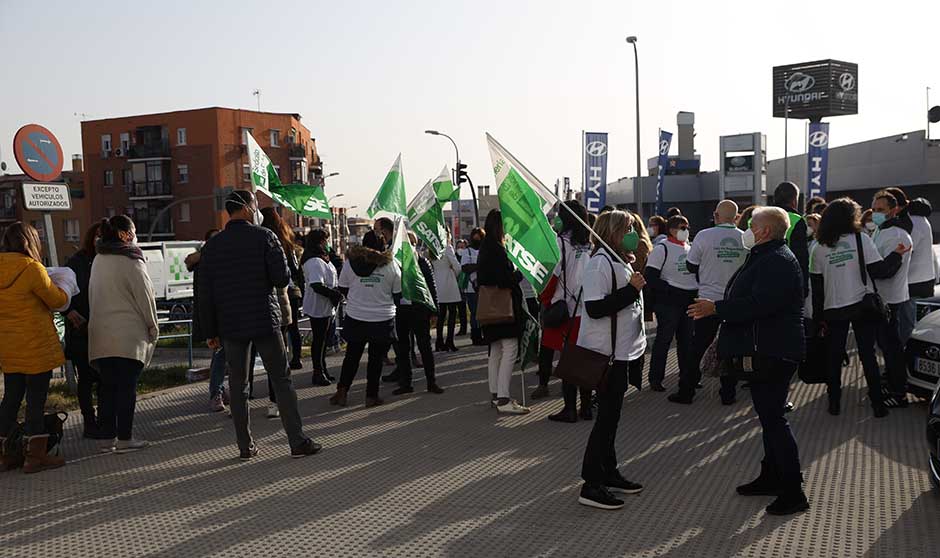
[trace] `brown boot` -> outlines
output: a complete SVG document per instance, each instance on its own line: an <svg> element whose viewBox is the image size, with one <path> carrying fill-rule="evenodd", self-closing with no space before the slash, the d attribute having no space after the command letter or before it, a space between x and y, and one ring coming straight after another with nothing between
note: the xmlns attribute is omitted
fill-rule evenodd
<svg viewBox="0 0 940 558"><path fill-rule="evenodd" d="M329 401L331 405L344 407L347 406L347 398L348 388L338 384L336 393L331 397Z"/></svg>
<svg viewBox="0 0 940 558"><path fill-rule="evenodd" d="M7 437L0 437L0 471L8 471L16 468L17 464L16 460L12 456L8 456L6 453Z"/></svg>
<svg viewBox="0 0 940 558"><path fill-rule="evenodd" d="M366 397L365 407L367 408L376 407L384 404L384 400L378 397Z"/></svg>
<svg viewBox="0 0 940 558"><path fill-rule="evenodd" d="M47 454L48 434L26 437L27 443L23 468L23 473L35 473L47 469L59 468L65 464L64 458L60 456L52 456Z"/></svg>

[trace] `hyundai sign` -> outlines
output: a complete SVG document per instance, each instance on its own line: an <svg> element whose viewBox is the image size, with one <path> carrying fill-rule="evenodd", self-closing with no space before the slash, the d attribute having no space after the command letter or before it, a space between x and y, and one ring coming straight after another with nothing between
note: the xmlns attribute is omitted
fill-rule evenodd
<svg viewBox="0 0 940 558"><path fill-rule="evenodd" d="M584 195L585 205L589 213L597 214L606 203L607 166L608 154L608 133L602 133L586 132L584 136L584 180L585 190Z"/></svg>
<svg viewBox="0 0 940 558"><path fill-rule="evenodd" d="M828 154L829 138L829 123L811 122L808 131L808 197L819 196L825 198L827 187Z"/></svg>
<svg viewBox="0 0 940 558"><path fill-rule="evenodd" d="M827 116L853 115L858 113L858 64L839 61L830 59L812 62L773 67L773 117L783 117L788 114L790 118L804 119L816 119Z"/></svg>

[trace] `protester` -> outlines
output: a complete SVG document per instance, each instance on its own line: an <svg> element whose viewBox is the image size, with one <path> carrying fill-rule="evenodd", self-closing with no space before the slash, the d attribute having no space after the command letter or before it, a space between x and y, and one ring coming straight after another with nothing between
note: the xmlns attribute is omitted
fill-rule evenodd
<svg viewBox="0 0 940 558"><path fill-rule="evenodd" d="M295 370L302 370L302 338L299 330L300 312L304 292L303 287L304 281L303 274L297 258L295 236L289 225L283 220L274 207L266 207L261 210L263 220L261 225L275 233L283 249L290 273L291 279L286 289L289 305L289 320L282 315L282 323L287 323L286 330L291 351L290 369Z"/></svg>
<svg viewBox="0 0 940 558"><path fill-rule="evenodd" d="M100 221L89 227L84 236L81 249L68 259L66 266L74 271L79 292L71 298L70 305L63 313L65 317L65 355L72 363L78 376L77 389L77 396L83 420L83 438L99 440L110 435L100 433L94 403L96 399L101 401L101 381L98 371L88 363L88 320L90 313L88 297L88 289L93 261L96 254L95 244L100 235Z"/></svg>
<svg viewBox="0 0 940 558"><path fill-rule="evenodd" d="M445 391L437 385L435 371L435 361L430 339L430 317L433 311L432 309L403 297L396 312L396 327L399 347L397 353L399 357L397 362L399 387L392 394L397 395L413 393L412 376L413 370L411 357L415 344L421 355L421 361L427 382L426 389L429 393L441 394ZM434 279L434 274L430 261L423 256L418 256L418 263L423 277L430 293L432 301L437 305L437 291ZM413 247L417 245L417 236L413 233L408 231L408 238Z"/></svg>
<svg viewBox="0 0 940 558"><path fill-rule="evenodd" d="M486 344L483 339L480 328L476 321L476 312L478 296L477 291L478 284L477 271L477 266L479 255L486 233L483 229L475 228L471 231L471 240L461 259L462 272L467 275L467 283L464 289L464 295L469 311L472 343L478 346Z"/></svg>
<svg viewBox="0 0 940 558"><path fill-rule="evenodd" d="M159 329L156 306L152 284L142 252L136 243L136 228L131 219L122 214L101 221L100 234L89 282L89 362L100 372L102 397L99 402L99 426L102 433L107 435L99 446L100 451L122 453L140 450L149 446L149 442L133 438L133 423L136 404L137 383L144 368L150 363L159 335Z"/></svg>
<svg viewBox="0 0 940 558"><path fill-rule="evenodd" d="M737 487L737 493L746 496L778 496L765 510L772 515L788 515L810 509L803 490L798 447L784 414L790 381L805 353L802 307L804 298L802 274L799 263L784 241L791 224L790 216L781 207L756 208L745 236L745 244L752 245L748 259L731 280L722 301L699 298L689 308L689 315L697 320L716 317L723 323L718 341L718 356L731 363L731 368L750 379L753 404L761 424L764 450L760 474L754 481Z"/></svg>
<svg viewBox="0 0 940 558"><path fill-rule="evenodd" d="M440 256L432 262L438 299L438 312L436 328L436 351L441 352L448 351L457 352L454 339L456 324L461 298L460 290L457 279L460 272L460 265L453 247L449 241ZM445 341L443 331L446 322L447 328L447 336Z"/></svg>
<svg viewBox="0 0 940 558"><path fill-rule="evenodd" d="M396 306L401 297L401 272L390 251L386 249L383 237L370 230L364 235L362 245L350 248L347 253L347 262L340 275L338 283L340 292L347 298L346 315L343 327L343 336L348 343L337 390L330 400L331 405L347 406L348 391L358 371L360 361L367 344L368 348L366 407L373 407L385 403L379 397L379 385L383 361L391 345L396 341L395 330Z"/></svg>
<svg viewBox="0 0 940 558"><path fill-rule="evenodd" d="M697 296L716 302L723 300L726 289L731 279L745 261L747 254L743 240L744 234L734 226L734 219L737 214L737 204L730 200L722 200L717 206L713 215L715 226L698 233L692 244L686 264L689 271L696 275L699 287ZM701 378L700 361L718 333L720 320L716 315L694 321L693 349L691 361L683 374L681 368L678 391L668 397L670 402L691 405ZM724 405L734 404L735 396L735 383L722 377L721 398Z"/></svg>
<svg viewBox="0 0 940 558"><path fill-rule="evenodd" d="M395 225L391 219L387 217L380 217L373 222L373 232L380 237L384 244L386 250L390 250L394 241Z"/></svg>
<svg viewBox="0 0 940 558"><path fill-rule="evenodd" d="M637 248L634 253L635 262L630 266L636 269L645 269L649 256L653 248L653 244L650 235L643 224L642 218L636 212L627 212L631 220L632 226L639 236L639 240Z"/></svg>
<svg viewBox="0 0 940 558"><path fill-rule="evenodd" d="M759 206L755 205L751 205L744 209L737 218L736 223L737 228L743 232L748 230L751 217L753 213Z"/></svg>
<svg viewBox="0 0 940 558"><path fill-rule="evenodd" d="M787 212L789 223L785 236L787 245L800 264L804 288L804 297L809 295L809 259L806 222L797 210L800 191L798 186L791 182L786 181L779 184L774 191L774 205L783 209Z"/></svg>
<svg viewBox="0 0 940 558"><path fill-rule="evenodd" d="M807 224L807 242L810 247L815 239L816 230L817 230L821 219L821 215L817 213L810 213L803 216Z"/></svg>
<svg viewBox="0 0 940 558"><path fill-rule="evenodd" d="M519 346L519 339L522 333L523 320L522 307L522 295L519 285L521 275L513 266L504 247L504 234L501 211L494 209L487 215L485 223L485 233L482 237L479 254L478 264L471 271L476 272L480 287L492 287L510 290L513 320L505 323L484 325L481 332L483 341L489 346L488 377L492 403L500 414L528 414L530 409L519 404L510 397L510 384ZM476 301L471 307L476 307Z"/></svg>
<svg viewBox="0 0 940 558"><path fill-rule="evenodd" d="M902 343L906 343L911 336L915 324L916 300L933 297L936 284L937 274L933 249L933 232L929 218L932 212L932 207L929 201L923 198L917 198L908 204L905 195L898 189L892 188L887 190L895 195L902 209L900 216L902 220L905 212L912 223L911 235L913 244L908 280L911 299L906 305L902 305L899 324Z"/></svg>
<svg viewBox="0 0 940 558"><path fill-rule="evenodd" d="M224 385L226 369L224 350L220 348L213 351L210 363L209 394L209 412L224 412L228 403L228 393ZM193 272L193 284L198 286L199 265L202 253L202 248L188 255L184 261L188 271ZM192 329L191 334L193 343L200 343L208 340L202 330L198 312L194 311L192 317ZM204 238L205 243L220 231L214 228L207 231ZM198 291L194 288L193 299L193 308L199 308Z"/></svg>
<svg viewBox="0 0 940 558"><path fill-rule="evenodd" d="M458 316L460 327L456 335L461 336L467 335L468 331L468 305L466 293L469 278L467 274L463 272L461 266L461 270L458 274L458 284L461 294L461 300L458 307ZM461 265L466 258L469 245L465 239L459 239L456 244L455 254L458 260Z"/></svg>
<svg viewBox="0 0 940 558"><path fill-rule="evenodd" d="M892 276L874 281L878 292L890 309L889 319L880 323L876 333L876 339L884 354L884 359L887 376L887 391L884 402L886 408L903 408L909 406L906 395L907 387L907 367L902 340L902 327L905 312L911 307L910 303L911 299L908 286L909 269L912 253L907 251L901 257L901 264ZM881 257L886 259L899 245L912 246L913 242L910 233L912 229L911 221L899 219L901 208L893 194L886 191L876 193L872 205L872 219L878 227L872 238Z"/></svg>
<svg viewBox="0 0 940 558"><path fill-rule="evenodd" d="M812 196L805 204L805 215L816 213L817 214L821 214L821 210L818 209L820 205L826 205L825 199L819 196Z"/></svg>
<svg viewBox="0 0 940 558"><path fill-rule="evenodd" d="M321 446L304 435L281 329L281 313L275 289L287 287L291 276L283 251L275 233L251 223L260 221L257 200L250 191L236 190L227 197L225 207L230 219L224 230L209 240L204 248L198 286L200 319L211 348L223 347L230 372L231 409L241 460L249 460L259 453L251 434L247 400L248 390L247 378L252 346L257 350L277 397L279 415L291 449L291 457L302 457L320 452Z"/></svg>
<svg viewBox="0 0 940 558"><path fill-rule="evenodd" d="M326 360L326 348L328 340L328 332L333 321L336 307L341 303L342 296L338 290L338 278L336 270L330 262L327 247L328 232L324 229L316 229L307 234L305 241L305 249L302 257L301 264L305 279L305 289L303 303L303 312L309 319L311 327L311 354L313 362L312 382L314 386L331 386L332 379L328 372Z"/></svg>
<svg viewBox="0 0 940 558"><path fill-rule="evenodd" d="M682 214L681 210L677 207L671 207L667 209L665 219L666 217L667 221L673 217L678 216L682 216Z"/></svg>
<svg viewBox="0 0 940 558"><path fill-rule="evenodd" d="M15 222L6 227L0 245L0 322L0 370L3 374L4 388L0 411L0 456L3 471L12 468L16 463L7 440L13 433L22 401L26 398L25 427L25 455L24 472L32 473L65 465L64 458L59 455L47 455L48 434L44 422L44 409L53 370L64 364L65 359L53 321L52 312L68 304L68 294L53 283L42 263L42 244L35 228L26 223Z"/></svg>
<svg viewBox="0 0 940 558"><path fill-rule="evenodd" d="M630 215L617 210L599 215L594 230L611 250L598 243L583 273L584 313L581 318L577 345L614 358L613 363L607 373L606 386L598 392L598 414L588 440L583 459L581 475L584 481L578 500L580 504L601 509L610 510L622 508L625 503L611 494L637 494L643 490L642 485L625 479L619 471L615 445L624 397L627 388L630 363L641 359L646 349L646 336L643 319L642 289L645 285L644 277L630 266L639 240ZM616 335L612 340L612 320Z"/></svg>
<svg viewBox="0 0 940 558"><path fill-rule="evenodd" d="M689 223L685 217L675 216L670 218L667 224L668 239L655 245L647 262L645 277L655 292L655 313L657 321L657 332L653 347L648 376L652 391L665 392L663 385L666 361L673 338L677 340L677 355L681 375L690 375L694 357L692 348L693 326L685 311L696 295L698 287L695 275L687 269L686 260L691 248L689 244Z"/></svg>
<svg viewBox="0 0 940 558"><path fill-rule="evenodd" d="M871 279L885 279L894 275L902 263L902 257L911 247L898 244L890 255L883 259L869 236L861 233L861 213L859 205L849 198L841 198L830 203L823 215L817 233L817 244L813 252L811 272L813 300L813 316L827 341L829 376L828 387L829 413L837 416L841 411L841 369L849 327L854 331L856 344L868 386L868 395L876 418L888 416L888 410L884 404L880 383L880 373L874 350L878 325L864 300L871 287ZM864 257L865 267L861 268L859 253Z"/></svg>
<svg viewBox="0 0 940 558"><path fill-rule="evenodd" d="M648 232L654 246L655 245L666 240L668 236L667 232L668 228L666 219L658 215L653 215L649 220Z"/></svg>
<svg viewBox="0 0 940 558"><path fill-rule="evenodd" d="M873 221L872 215L874 213L871 209L867 209L862 212L860 221L862 226L862 232L870 237L872 236L877 229L877 225Z"/></svg>

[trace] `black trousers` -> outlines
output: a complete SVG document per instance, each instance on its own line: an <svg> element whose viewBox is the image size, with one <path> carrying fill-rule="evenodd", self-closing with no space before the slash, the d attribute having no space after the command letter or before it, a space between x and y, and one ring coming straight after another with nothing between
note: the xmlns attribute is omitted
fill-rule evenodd
<svg viewBox="0 0 940 558"><path fill-rule="evenodd" d="M608 375L608 382L605 390L598 393L598 412L584 453L581 476L586 483L600 485L617 473L617 461L615 444L617 431L622 409L624 396L627 388L629 362L616 360Z"/></svg>
<svg viewBox="0 0 940 558"><path fill-rule="evenodd" d="M657 332L653 346L648 377L650 384L657 385L662 384L665 374L666 361L673 338L677 340L677 355L680 374L691 374L693 347L693 320L687 314L687 304L665 303L656 305L655 312L657 323Z"/></svg>
<svg viewBox="0 0 940 558"><path fill-rule="evenodd" d="M329 332L333 317L327 317L317 318L311 317L309 319L311 326L311 354L313 362L313 369L314 375L327 372L326 355L326 350L329 340Z"/></svg>
<svg viewBox="0 0 940 558"><path fill-rule="evenodd" d="M892 394L899 395L905 394L907 390L907 371L903 345L899 335L900 327L898 322L902 314L902 309L907 303L889 305L891 310L890 321L878 325L876 332L876 340L884 355L888 389Z"/></svg>
<svg viewBox="0 0 940 558"><path fill-rule="evenodd" d="M684 370L680 368L679 392L686 395L694 395L697 384L701 381L702 375L700 363L702 357L714 339L720 324L718 316L711 316L703 319L694 320L694 330L691 361L688 367Z"/></svg>
<svg viewBox="0 0 940 558"><path fill-rule="evenodd" d="M540 310L541 306L538 299L539 298L525 298L528 313L538 320L540 316Z"/></svg>
<svg viewBox="0 0 940 558"><path fill-rule="evenodd" d="M790 380L799 365L776 359L759 359L758 366L761 370L768 369L773 380L769 381L752 381L750 390L754 408L762 427L762 436L764 452L764 460L785 489L789 491L801 490L802 476L801 478L798 446L785 415L785 407L787 400Z"/></svg>
<svg viewBox="0 0 940 558"><path fill-rule="evenodd" d="M96 361L102 384L98 421L101 432L124 441L132 439L133 421L136 407L137 383L143 370L143 362L119 357L109 357Z"/></svg>
<svg viewBox="0 0 940 558"><path fill-rule="evenodd" d="M301 362L302 352L302 337L299 328L299 322L301 318L300 310L302 299L293 296L289 297L291 310L292 322L287 328L287 332L291 349L291 363L297 363Z"/></svg>
<svg viewBox="0 0 940 558"><path fill-rule="evenodd" d="M841 377L843 357L850 325L854 332L859 355L866 379L869 398L873 407L882 406L883 398L880 382L880 372L875 352L876 334L879 326L876 322L859 319L850 320L833 320L827 321L829 329L827 354L828 356L829 374L828 391L831 402L841 400L842 379Z"/></svg>
<svg viewBox="0 0 940 558"><path fill-rule="evenodd" d="M461 332L466 332L467 328L468 318L468 310L467 293L461 292L461 301L458 303L457 312Z"/></svg>
<svg viewBox="0 0 940 558"><path fill-rule="evenodd" d="M436 340L438 344L452 345L454 342L455 329L460 303L444 303L439 305L439 309L436 329L437 335ZM445 322L447 322L447 336L445 342L443 334Z"/></svg>
<svg viewBox="0 0 940 558"><path fill-rule="evenodd" d="M555 350L544 346L540 346L538 358L538 368L539 386L548 386L553 371L554 357Z"/></svg>
<svg viewBox="0 0 940 558"><path fill-rule="evenodd" d="M354 380L363 354L368 343L367 383L366 392L367 397L378 397L379 385L384 359L388 352L391 343L386 341L378 342L362 341L358 340L354 341L347 340L346 354L344 358L339 385L348 389Z"/></svg>
<svg viewBox="0 0 940 558"><path fill-rule="evenodd" d="M413 371L411 356L415 344L420 353L428 386L436 384L434 355L430 335L430 312L422 307L411 305L403 305L398 307L396 315L396 327L398 340L397 365L400 387L411 387Z"/></svg>
<svg viewBox="0 0 940 558"><path fill-rule="evenodd" d="M100 404L102 396L102 387L100 375L97 370L91 367L87 360L80 357L73 356L72 361L76 371L78 379L77 384L77 396L81 413L86 424L93 426L97 424L94 403L96 397Z"/></svg>
<svg viewBox="0 0 940 558"><path fill-rule="evenodd" d="M22 401L26 398L25 431L25 436L37 436L45 433L44 418L44 408L52 375L51 371L38 374L3 373L4 389L3 397L0 403L0 436L6 437L17 422L17 417Z"/></svg>

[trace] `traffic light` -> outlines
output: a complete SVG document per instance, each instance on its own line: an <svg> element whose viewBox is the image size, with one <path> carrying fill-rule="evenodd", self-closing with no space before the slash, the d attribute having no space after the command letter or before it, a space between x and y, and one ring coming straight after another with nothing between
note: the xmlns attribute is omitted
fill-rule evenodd
<svg viewBox="0 0 940 558"><path fill-rule="evenodd" d="M458 186L466 182L468 182L469 178L466 169L467 169L467 165L458 162L457 167L457 182Z"/></svg>

